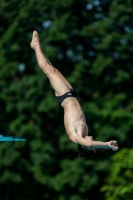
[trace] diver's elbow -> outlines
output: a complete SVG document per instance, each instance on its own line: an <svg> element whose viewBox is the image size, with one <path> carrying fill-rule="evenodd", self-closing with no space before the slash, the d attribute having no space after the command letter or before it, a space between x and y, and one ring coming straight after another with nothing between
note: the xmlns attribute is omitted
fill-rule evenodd
<svg viewBox="0 0 133 200"><path fill-rule="evenodd" d="M70 140L75 143L78 143L76 139L77 138L73 136L69 136L69 140Z"/></svg>

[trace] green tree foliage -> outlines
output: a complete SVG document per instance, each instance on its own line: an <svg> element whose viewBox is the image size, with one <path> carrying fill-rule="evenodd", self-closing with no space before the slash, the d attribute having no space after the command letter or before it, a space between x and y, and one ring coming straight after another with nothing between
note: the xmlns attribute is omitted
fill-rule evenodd
<svg viewBox="0 0 133 200"><path fill-rule="evenodd" d="M123 192L123 198L128 199L131 191L126 189L130 184L132 180L126 177L130 168L120 163L127 162L128 155L123 161L119 158L124 156L125 150L130 157L129 149L121 150L124 147L128 148L132 147L132 137L133 121L132 80L133 72L132 65L133 37L132 8L133 0L115 0L111 1L101 0L90 1L86 0L60 0L48 1L42 0L38 1L34 0L24 1L15 0L9 1L1 0L0 9L0 33L1 37L0 44L0 88L1 92L0 99L0 130L1 134L22 136L27 138L27 143L4 143L0 142L0 198L8 200L13 196L15 200L43 199L76 200L93 200L97 199L102 200L107 198L114 192L115 199L121 199L119 192L119 188L128 192ZM120 146L120 150L115 156L113 151L99 151L94 159L85 160L77 156L77 146L68 140L63 124L63 110L55 100L53 89L50 85L48 80L38 67L37 64L34 51L29 46L34 28L40 33L43 48L47 56L51 61L71 83L77 92L78 98L82 105L86 116L89 128L89 134L93 135L96 140L104 140L117 139ZM107 187L106 183L111 186L117 180L116 193L113 187ZM122 181L126 180L126 186L120 182L120 178L123 174L123 169L125 172ZM118 174L119 176L112 177L110 183L108 178L113 174ZM116 164L118 158L119 164L119 168ZM107 181L103 182L105 177L107 177ZM103 188L104 193L99 190ZM110 159L113 154L113 160Z"/></svg>
<svg viewBox="0 0 133 200"><path fill-rule="evenodd" d="M118 199L124 200L125 198L128 200L132 199L133 197L133 186L132 182L133 176L132 170L133 172L133 167L132 163L133 159L133 149L126 149L124 148L117 154L113 156L112 160L113 164L111 169L110 171L110 175L107 177L106 184L101 190L101 191L106 192L106 200L120 200Z"/></svg>

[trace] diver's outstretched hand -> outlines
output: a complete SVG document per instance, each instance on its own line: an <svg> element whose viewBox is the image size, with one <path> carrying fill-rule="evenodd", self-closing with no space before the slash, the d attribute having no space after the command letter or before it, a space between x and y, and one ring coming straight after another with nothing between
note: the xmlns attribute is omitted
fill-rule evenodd
<svg viewBox="0 0 133 200"><path fill-rule="evenodd" d="M117 151L119 148L117 144L117 141L113 140L108 142L107 143L107 149L109 149L109 148L113 150L113 151Z"/></svg>

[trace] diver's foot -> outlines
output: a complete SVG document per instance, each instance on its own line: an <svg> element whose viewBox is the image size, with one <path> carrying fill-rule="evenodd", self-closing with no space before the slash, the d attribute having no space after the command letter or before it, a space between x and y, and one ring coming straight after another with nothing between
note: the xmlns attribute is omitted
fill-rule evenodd
<svg viewBox="0 0 133 200"><path fill-rule="evenodd" d="M40 45L39 39L39 35L37 31L33 31L32 40L30 44L31 48L35 49L35 47Z"/></svg>

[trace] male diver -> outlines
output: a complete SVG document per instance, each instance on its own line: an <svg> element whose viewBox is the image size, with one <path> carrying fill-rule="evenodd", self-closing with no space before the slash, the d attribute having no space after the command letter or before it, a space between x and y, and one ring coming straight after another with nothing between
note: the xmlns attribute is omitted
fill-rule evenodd
<svg viewBox="0 0 133 200"><path fill-rule="evenodd" d="M30 45L35 51L36 56L38 64L42 71L45 73L49 80L52 86L55 91L55 95L58 102L64 109L64 123L66 131L70 140L78 144L78 150L79 156L83 157L88 158L92 156L96 153L95 149L99 148L108 149L113 149L111 150L116 151L119 149L117 143L117 141L113 140L108 142L94 141L92 136L88 136L88 128L86 122L85 116L81 107L77 99L76 98L76 93L72 86L70 84L65 78L51 63L47 58L43 52L41 48L41 46L38 32L37 31L33 31L33 33L32 40Z"/></svg>

